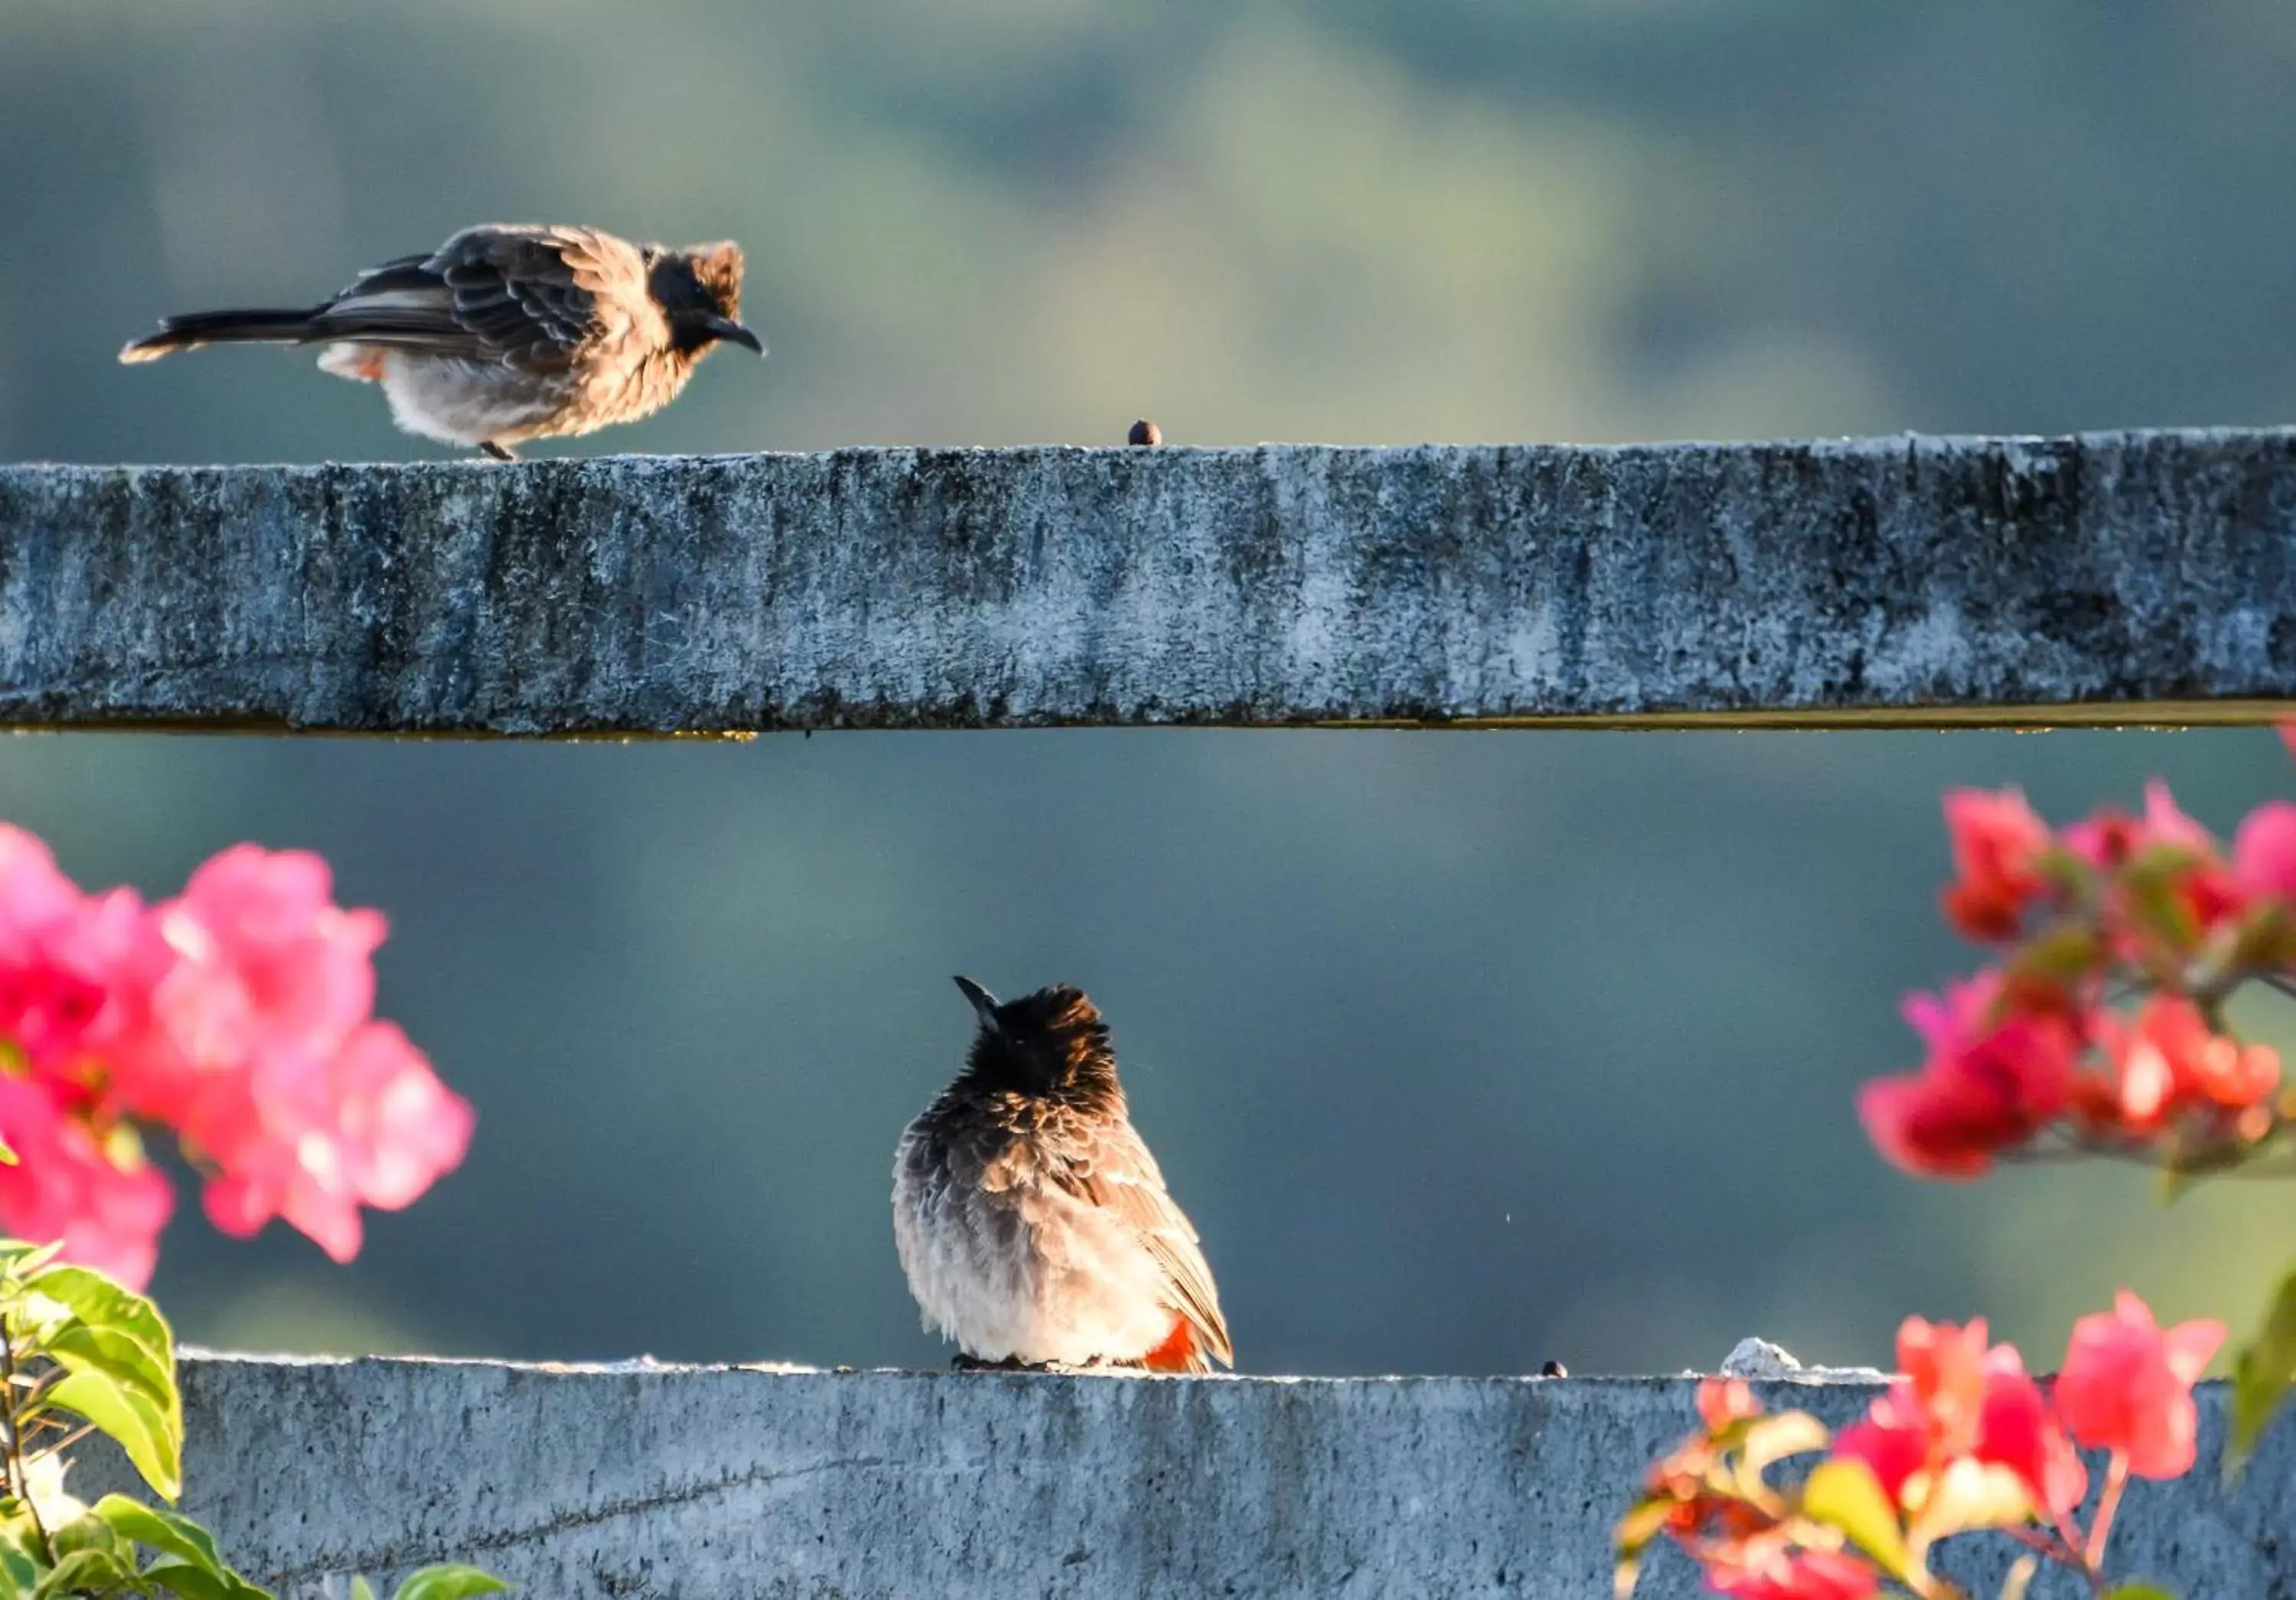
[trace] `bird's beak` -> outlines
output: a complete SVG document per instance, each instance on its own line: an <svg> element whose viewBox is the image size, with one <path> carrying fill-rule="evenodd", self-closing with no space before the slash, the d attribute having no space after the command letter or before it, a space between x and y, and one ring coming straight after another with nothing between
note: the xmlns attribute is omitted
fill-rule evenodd
<svg viewBox="0 0 2296 1600"><path fill-rule="evenodd" d="M738 321L720 316L712 316L704 325L718 340L742 344L761 357L766 354L766 348L757 334Z"/></svg>
<svg viewBox="0 0 2296 1600"><path fill-rule="evenodd" d="M997 1003L994 996L975 981L959 974L953 981L973 1006L983 1029L993 1035L1001 1034L1001 1028L996 1014Z"/></svg>

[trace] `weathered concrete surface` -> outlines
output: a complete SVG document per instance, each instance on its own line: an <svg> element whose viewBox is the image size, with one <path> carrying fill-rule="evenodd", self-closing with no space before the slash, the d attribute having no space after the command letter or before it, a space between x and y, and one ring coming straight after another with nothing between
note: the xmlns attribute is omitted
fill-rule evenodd
<svg viewBox="0 0 2296 1600"><path fill-rule="evenodd" d="M316 1594L331 1575L468 1558L551 1600L873 1597L1491 1596L1591 1600L1608 1595L1608 1533L1648 1461L1691 1424L1693 1384L1682 1379L1158 1380L660 1367L609 1370L406 1361L292 1363L204 1358L186 1363L188 1510L209 1522L228 1555L291 1595ZM2277 1428L2237 1489L2225 1491L2215 1471L2222 1394L2205 1393L2202 1466L2183 1481L2133 1486L2113 1541L2117 1568L2169 1580L2184 1600L2288 1600L2296 1596L2296 1424ZM1803 1405L1839 1424L1879 1392L1867 1383L1759 1383L1773 1405ZM2007 1551L1969 1540L1948 1568L1995 1593ZM1700 1591L1685 1564L1670 1555L1644 1574L1643 1596L1682 1600ZM2044 1582L2036 1600L2075 1593Z"/></svg>
<svg viewBox="0 0 2296 1600"><path fill-rule="evenodd" d="M135 724L503 734L693 733L788 727L1575 719L1993 722L2255 719L2296 692L2296 433L2283 431L1620 447L873 450L808 455L240 469L0 468L0 725Z"/></svg>

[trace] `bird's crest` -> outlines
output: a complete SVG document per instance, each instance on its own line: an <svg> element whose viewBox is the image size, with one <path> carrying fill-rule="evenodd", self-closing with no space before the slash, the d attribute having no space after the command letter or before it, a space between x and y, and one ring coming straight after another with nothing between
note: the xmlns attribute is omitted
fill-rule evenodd
<svg viewBox="0 0 2296 1600"><path fill-rule="evenodd" d="M1095 1005L1078 988L1058 984L999 1005L970 981L961 981L981 1018L968 1064L975 1074L992 1084L1031 1094L1098 1098L1117 1094L1116 1065L1108 1027Z"/></svg>
<svg viewBox="0 0 2296 1600"><path fill-rule="evenodd" d="M682 252L688 258L695 280L705 289L725 315L738 317L744 270L744 258L739 244L729 240L693 246Z"/></svg>

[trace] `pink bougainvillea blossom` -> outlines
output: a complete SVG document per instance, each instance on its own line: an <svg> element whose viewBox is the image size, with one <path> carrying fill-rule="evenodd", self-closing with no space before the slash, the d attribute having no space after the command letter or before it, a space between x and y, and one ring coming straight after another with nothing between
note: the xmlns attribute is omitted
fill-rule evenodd
<svg viewBox="0 0 2296 1600"><path fill-rule="evenodd" d="M311 853L235 845L202 865L179 895L149 909L128 890L86 897L58 871L44 844L20 830L0 827L0 1133L23 1155L21 1167L0 1170L0 1226L30 1239L64 1238L67 1251L141 1287L172 1202L166 1177L142 1161L135 1128L173 1133L205 1180L207 1213L224 1230L244 1235L278 1216L343 1260L361 1247L361 1208L403 1208L463 1159L474 1117L397 1027L373 1019L373 954L387 931L380 913L337 906L327 864Z"/></svg>
<svg viewBox="0 0 2296 1600"><path fill-rule="evenodd" d="M2127 1453L2128 1470L2141 1477L2161 1479L2178 1477L2192 1468L2196 1456L2197 1420L2192 1389L2227 1335L2222 1322L2194 1319L2163 1331L2143 1299L2122 1290L2112 1312L2084 1317L2076 1323L2054 1393L2055 1404L2073 1438L2084 1446Z"/></svg>

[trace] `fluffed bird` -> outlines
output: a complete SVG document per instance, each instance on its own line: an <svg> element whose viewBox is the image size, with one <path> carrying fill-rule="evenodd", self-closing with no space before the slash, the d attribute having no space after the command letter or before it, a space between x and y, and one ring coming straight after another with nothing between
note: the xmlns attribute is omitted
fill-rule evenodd
<svg viewBox="0 0 2296 1600"><path fill-rule="evenodd" d="M927 1327L958 1344L957 1365L1043 1368L1129 1367L1198 1374L1234 1362L1230 1337L1195 1230L1168 1194L1155 1160L1131 1125L1107 1026L1093 1003L1074 986L1054 986L1003 1005L974 981L956 978L978 1020L965 1068L901 1136L894 1168L894 1224L899 1259Z"/></svg>
<svg viewBox="0 0 2296 1600"><path fill-rule="evenodd" d="M743 257L733 242L673 250L578 226L488 225L462 230L432 252L402 257L366 271L332 297L309 308L223 310L166 317L159 332L125 346L119 359L136 364L209 343L322 345L319 367L339 377L380 383L401 430L510 460L512 445L533 439L575 436L649 415L677 398L698 362L719 341L734 341L764 356L766 347L739 319Z"/></svg>

